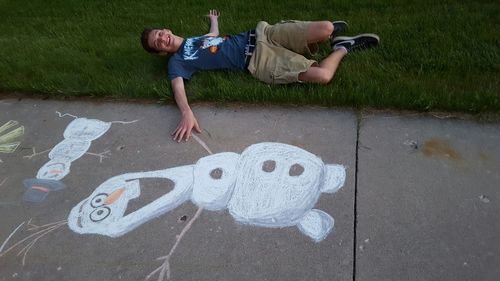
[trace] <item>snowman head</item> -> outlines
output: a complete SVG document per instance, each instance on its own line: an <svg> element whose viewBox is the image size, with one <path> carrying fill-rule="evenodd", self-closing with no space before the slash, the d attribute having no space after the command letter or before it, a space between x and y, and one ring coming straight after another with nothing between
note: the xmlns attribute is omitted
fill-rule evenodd
<svg viewBox="0 0 500 281"><path fill-rule="evenodd" d="M71 229L78 233L93 233L107 235L112 237L116 236L113 230L121 228L116 225L122 223L122 219L126 210L128 202L140 195L140 188L138 180L126 181L117 180L112 178L99 186L89 197L82 201L72 209L68 219L68 224Z"/></svg>
<svg viewBox="0 0 500 281"><path fill-rule="evenodd" d="M65 161L62 161L55 159L44 164L39 170L37 174L37 178L39 179L50 180L60 180L66 176L70 171L70 163Z"/></svg>

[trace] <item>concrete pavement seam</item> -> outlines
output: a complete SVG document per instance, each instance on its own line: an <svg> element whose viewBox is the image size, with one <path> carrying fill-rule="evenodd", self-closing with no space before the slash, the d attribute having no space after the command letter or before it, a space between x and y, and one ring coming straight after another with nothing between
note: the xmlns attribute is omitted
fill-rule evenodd
<svg viewBox="0 0 500 281"><path fill-rule="evenodd" d="M356 141L355 164L355 170L354 181L355 179L354 188L354 200L353 213L354 217L353 228L353 263L352 280L355 281L356 279L356 259L357 237L357 205L358 171L358 162L359 142L361 123L363 116L362 111L356 110Z"/></svg>

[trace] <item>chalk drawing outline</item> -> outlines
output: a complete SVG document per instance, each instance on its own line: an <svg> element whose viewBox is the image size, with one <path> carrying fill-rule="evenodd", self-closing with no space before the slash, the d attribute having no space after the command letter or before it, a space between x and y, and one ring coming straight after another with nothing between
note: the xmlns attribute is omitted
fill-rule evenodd
<svg viewBox="0 0 500 281"><path fill-rule="evenodd" d="M63 220L56 222L46 224L42 226L39 226L32 224L30 219L27 224L28 226L28 231L39 230L37 229L43 228L43 229L17 242L7 250L3 252L2 251L10 239L17 231L20 228L25 224L25 221L20 224L7 238L0 247L0 257L4 256L9 252L19 246L33 237L35 237L23 248L19 251L17 256L23 254L22 263L24 267L27 254L40 238L41 238L49 233L61 228L62 226L67 225L67 220ZM194 222L199 216L204 209L200 206L194 216L183 229L179 235L176 235L176 241L167 256L157 258L156 260L164 260L164 262L156 269L147 276L146 280L150 279L155 274L159 272L159 276L158 280L163 280L166 273L168 279L170 279L170 259L185 234L191 227ZM206 144L201 139L194 135L195 140L211 154L212 153ZM35 148L33 146L33 156L36 154ZM0 186L7 180L5 179Z"/></svg>
<svg viewBox="0 0 500 281"><path fill-rule="evenodd" d="M32 224L30 219L27 223L24 221L17 227L13 230L0 247L0 258L6 255L13 250L27 242L21 250L17 253L17 257L22 255L22 266L25 266L26 260L27 255L33 246L42 238L48 234L54 231L59 229L63 226L67 224L67 220L63 220L39 226ZM3 251L4 247L8 244L9 241L20 228L25 225L27 226L27 231L37 231L17 242L7 249L8 250Z"/></svg>
<svg viewBox="0 0 500 281"><path fill-rule="evenodd" d="M118 236L107 235L112 237L116 237L124 234L139 226L154 217L161 215L189 200L199 207L195 214L176 238L175 242L168 255L155 259L164 261L160 266L146 276L146 281L158 273L158 280L163 280L165 276L170 279L171 270L169 262L181 240L204 209L213 210L228 209L230 213L237 222L251 225L278 228L295 226L304 234L316 242L320 242L333 230L334 220L330 215L320 210L311 209L316 203L321 193L333 193L337 191L345 184L345 168L341 165L326 165L316 156L302 149L285 144L269 143L263 143L252 145L240 154L229 152L213 154L202 140L195 136L193 138L212 155L200 159L196 164L169 168L165 170L125 174L108 179L102 184L88 197L72 209L68 219L40 226L32 225L30 219L27 224L28 231L38 231L16 243L7 250L2 252L9 240L25 222L19 225L9 236L0 248L0 257L26 242L30 241L18 252L18 256L23 255L22 263L24 267L27 254L39 239L67 224L75 232L73 211L81 208L80 204L87 202L97 190L103 186L122 185L119 189L113 188L106 198L97 199L92 198L91 202L97 207L106 207L110 204L116 204L123 209L122 217L126 209L126 202L119 202L121 197L135 198L140 195L140 179L151 177L167 177L177 183L172 191L152 202L163 203L165 206L157 206L148 212L140 209L134 212L141 219L120 225L121 230L112 232ZM307 204L302 216L298 215L288 221L285 217L276 216L274 220L258 214L254 218L245 206L231 199L236 195L241 194L246 188L241 187L235 191L237 183L232 190L224 190L206 194L206 190L199 189L200 185L206 184L207 177L202 178L203 171L209 168L213 168L214 161L218 164L228 161L228 165L221 168L211 169L209 176L213 179L220 179L221 175L229 174L238 177L246 177L245 168L252 167L255 162L260 163L255 167L260 167L265 173L271 173L277 170L284 174L279 160L271 165L251 159L247 161L239 161L243 156L251 154L252 148L258 151L267 145L287 150L298 150L306 153L304 157L318 163L321 168L317 174L320 179L305 180L307 184L317 187L309 198L314 204ZM305 162L298 162L289 167L289 176L300 176L311 166ZM106 219L110 216L104 212L96 213L95 220ZM289 153L284 156L285 161L293 160L296 155ZM105 159L109 151L94 155ZM264 151L262 155L269 155L269 151ZM83 223L76 218L77 225ZM58 113L61 117L67 115L78 118L68 114L62 115ZM207 199L203 196L213 196ZM107 206L97 204L107 203ZM235 159L239 159L235 166ZM87 215L93 214L87 211ZM262 189L256 192L261 193Z"/></svg>
<svg viewBox="0 0 500 281"><path fill-rule="evenodd" d="M333 193L343 186L345 179L345 168L340 165L325 165L320 158L300 148L285 144L275 143L259 143L251 146L244 150L241 155L231 152L219 153L201 158L195 165L180 166L163 170L119 175L109 179L96 188L90 196L80 202L72 209L68 218L69 228L78 233L92 233L115 237L122 236L151 219L167 212L189 200L198 206L211 210L219 210L227 208L235 220L239 223L264 227L279 228L297 225L298 229L316 242L322 241L333 229L334 219L329 215L319 210L313 209L321 193ZM176 187L170 192L138 210L123 217L128 201L140 195L140 178L167 178L173 181ZM101 194L106 197L117 197L100 212L95 213L104 199L93 205L91 201ZM264 166L267 158L274 159L274 167L269 171L265 171ZM284 183L272 181L288 173L290 180ZM228 181L220 183L220 174L228 177ZM92 214L101 215L107 213L105 217L96 219ZM217 188L210 188L210 176ZM295 165L299 175L291 175ZM206 170L212 171L207 175ZM272 184L273 190L268 189ZM295 164L288 166L288 162Z"/></svg>
<svg viewBox="0 0 500 281"><path fill-rule="evenodd" d="M170 260L173 256L174 253L184 236L191 227L193 223L197 220L204 209L203 207L198 207L198 208L192 219L190 219L179 235L176 235L174 244L166 256L159 257L155 260L159 261L163 260L163 263L150 273L146 276L145 281L149 280L152 277L156 274L158 274L158 281L163 281L166 274L167 280L170 280L171 274L170 264ZM197 135L192 135L195 140L211 155L213 154L212 152L203 140L201 140Z"/></svg>
<svg viewBox="0 0 500 281"><path fill-rule="evenodd" d="M85 155L89 155L94 156L99 158L99 163L102 163L102 160L105 159L110 158L111 152L110 150L106 150L100 153L96 153L86 152ZM48 149L40 152L36 152L36 148L34 147L32 147L32 154L23 156L24 159L28 159L30 160L34 157L51 151L51 149Z"/></svg>
<svg viewBox="0 0 500 281"><path fill-rule="evenodd" d="M56 110L59 117L69 116L75 119L68 124L63 134L64 139L51 149L38 153L33 147L33 154L23 157L30 159L35 156L49 151L48 155L49 159L39 170L35 178L31 179L27 179L23 181L26 191L23 197L23 201L38 203L43 201L51 191L56 191L66 188L62 180L70 173L71 164L85 154L88 154L99 157L100 164L104 158L109 158L110 151L108 150L97 154L88 152L92 142L105 134L110 128L113 123L129 124L139 121L135 120L129 122L121 121L117 121L107 122L96 119L81 118L67 113L62 114Z"/></svg>
<svg viewBox="0 0 500 281"><path fill-rule="evenodd" d="M0 127L0 153L14 153L19 146L21 142L16 140L24 135L24 126L17 127L11 131L8 131L19 124L19 121L11 120L1 126Z"/></svg>
<svg viewBox="0 0 500 281"><path fill-rule="evenodd" d="M157 258L157 260L164 260L162 264L146 276L146 281L158 273L158 280L164 280L165 274L169 281L171 274L170 261L176 248L185 234L204 209L217 210L228 208L230 213L237 222L250 225L280 228L290 226L295 226L304 234L309 237L315 242L321 242L334 228L334 219L326 212L312 208L316 203L321 193L336 193L344 184L346 175L344 165L326 165L317 157L304 150L287 144L271 143L263 143L252 145L240 154L229 152L213 154L200 138L195 138L211 155L200 159L195 165L191 165L175 167L164 170L136 173L129 173L114 177L104 182L88 197L76 205L71 211L68 217L68 226L75 232L83 234L88 233L98 234L116 237L126 234L154 217L162 215L189 200L198 206L196 213L176 238L175 244L166 256ZM308 204L303 205L303 210L296 213L292 210L285 208L282 213L269 220L265 215L259 214L253 217L245 213L245 206L230 198L239 193L229 187L231 180L219 184L213 193L207 193L207 189L201 189L196 187L206 186L208 180L206 171L211 169L209 177L220 179L221 175L226 174L241 177L249 173L244 167L258 163L263 172L270 173L277 169L275 164L281 165L280 161L275 161L273 169L265 172L264 162L251 157L245 161L238 160L259 151L267 159L274 148L285 152L285 156L282 160L292 160L295 164L289 167L289 176L301 176L305 170L316 164L316 177L306 177L306 181L301 182L317 188L309 197ZM140 195L140 178L161 177L168 178L173 181L175 185L174 190L136 211L123 217L128 201ZM99 228L88 226L105 220L118 209L111 222L106 224ZM181 187L182 191L174 194L179 182L182 182ZM92 219L92 214L101 211L101 217ZM287 203L297 210L297 201ZM125 198L126 202L119 201L122 195L130 198ZM113 204L117 204L113 211L108 207ZM107 198L95 199L107 193ZM173 178L182 174L185 178ZM85 220L85 216L89 216L92 221ZM300 197L295 198L300 201L305 199ZM104 206L103 202L109 201L108 205ZM127 194L127 188L133 188ZM185 177L192 170L192 175ZM280 157L270 157L276 160ZM287 219L291 214L293 219ZM117 190L114 186L121 186ZM170 202L163 206L158 205ZM108 231L111 226L114 230ZM308 164L307 160L314 162ZM242 186L240 190L246 190ZM107 209L97 209L103 207Z"/></svg>

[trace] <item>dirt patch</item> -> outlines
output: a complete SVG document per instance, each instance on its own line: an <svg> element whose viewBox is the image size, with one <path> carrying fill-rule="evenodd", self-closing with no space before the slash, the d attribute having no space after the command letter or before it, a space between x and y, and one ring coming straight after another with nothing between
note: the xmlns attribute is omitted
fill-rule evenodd
<svg viewBox="0 0 500 281"><path fill-rule="evenodd" d="M433 138L425 142L422 148L422 152L425 156L430 157L440 157L449 159L455 161L459 161L463 159L462 155L452 147L448 141L441 139L437 138Z"/></svg>

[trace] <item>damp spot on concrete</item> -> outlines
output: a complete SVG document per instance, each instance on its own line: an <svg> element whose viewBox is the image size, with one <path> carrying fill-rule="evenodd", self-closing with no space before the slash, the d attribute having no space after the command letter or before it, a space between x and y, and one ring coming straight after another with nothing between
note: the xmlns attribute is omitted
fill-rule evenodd
<svg viewBox="0 0 500 281"><path fill-rule="evenodd" d="M433 138L426 141L423 146L421 151L425 156L430 157L441 157L456 161L462 160L463 158L460 153L453 148L447 140L437 138Z"/></svg>
<svg viewBox="0 0 500 281"><path fill-rule="evenodd" d="M490 159L490 157L486 154L482 152L479 152L478 157L479 155L479 158L483 161L489 161Z"/></svg>

